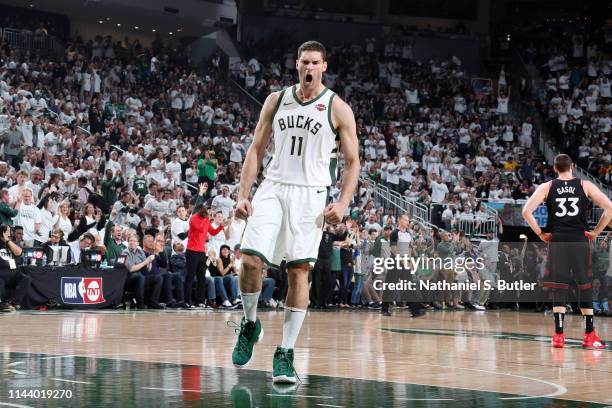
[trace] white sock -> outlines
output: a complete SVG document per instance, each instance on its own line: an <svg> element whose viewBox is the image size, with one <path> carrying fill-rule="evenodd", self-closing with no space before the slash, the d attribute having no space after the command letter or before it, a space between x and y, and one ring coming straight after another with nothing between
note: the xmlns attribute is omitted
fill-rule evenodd
<svg viewBox="0 0 612 408"><path fill-rule="evenodd" d="M285 307L284 312L283 337L281 347L285 349L293 349L301 328L303 322L306 314L306 310L290 307Z"/></svg>
<svg viewBox="0 0 612 408"><path fill-rule="evenodd" d="M243 304L244 314L247 321L255 322L257 318L256 319L257 306L261 291L253 293L241 293Z"/></svg>

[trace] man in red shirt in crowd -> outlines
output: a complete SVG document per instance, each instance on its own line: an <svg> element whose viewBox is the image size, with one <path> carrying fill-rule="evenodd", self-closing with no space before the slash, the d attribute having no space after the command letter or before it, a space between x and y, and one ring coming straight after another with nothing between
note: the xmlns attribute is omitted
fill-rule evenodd
<svg viewBox="0 0 612 408"><path fill-rule="evenodd" d="M186 251L186 265L187 271L184 286L185 301L188 305L192 300L192 289L194 276L197 276L197 283L196 304L200 303L204 303L206 259L206 244L209 234L216 235L226 226L228 221L216 228L212 227L207 208L204 206L205 196L209 186L205 183L200 183L199 188L199 194L196 200L189 223L187 250Z"/></svg>

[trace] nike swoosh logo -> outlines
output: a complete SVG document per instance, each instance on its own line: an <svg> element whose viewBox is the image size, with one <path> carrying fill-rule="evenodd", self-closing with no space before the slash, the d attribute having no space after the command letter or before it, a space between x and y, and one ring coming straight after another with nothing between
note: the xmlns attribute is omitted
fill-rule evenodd
<svg viewBox="0 0 612 408"><path fill-rule="evenodd" d="M317 193L321 193L327 191L325 190L320 190L322 191L317 190Z"/></svg>
<svg viewBox="0 0 612 408"><path fill-rule="evenodd" d="M283 103L283 106L285 106L293 104L292 102L287 102L289 103Z"/></svg>

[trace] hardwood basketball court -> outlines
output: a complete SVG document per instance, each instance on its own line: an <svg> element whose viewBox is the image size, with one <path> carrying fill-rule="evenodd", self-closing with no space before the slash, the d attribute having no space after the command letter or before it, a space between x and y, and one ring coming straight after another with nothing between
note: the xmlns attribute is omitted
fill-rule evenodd
<svg viewBox="0 0 612 408"><path fill-rule="evenodd" d="M235 335L226 320L239 321L243 312L195 311L22 312L0 316L2 353L0 357L0 406L31 407L141 406L146 407L186 406L271 407L295 406L306 407L503 406L611 406L610 377L612 370L612 354L610 349L596 351L581 349L582 318L572 315L566 319L567 349L551 349L549 343L552 327L552 315L524 312L430 312L423 318L411 319L405 311L396 309L390 318L381 317L380 313L356 311L328 312L309 312L296 347L295 367L302 381L297 387L273 385L270 378L272 354L281 337L283 314L279 311L259 312L265 332L248 369L238 370L232 366L230 357ZM610 318L596 318L596 328L603 340L612 338L612 325ZM65 390L63 399L42 399L40 391ZM17 392L31 391L30 398L15 398Z"/></svg>

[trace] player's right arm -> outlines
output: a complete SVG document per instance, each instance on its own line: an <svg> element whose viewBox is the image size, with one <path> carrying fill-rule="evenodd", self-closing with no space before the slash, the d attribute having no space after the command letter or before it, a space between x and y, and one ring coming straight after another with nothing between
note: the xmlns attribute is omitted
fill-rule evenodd
<svg viewBox="0 0 612 408"><path fill-rule="evenodd" d="M266 148L272 135L273 129L273 125L272 120L279 101L280 93L276 92L269 95L263 105L257 125L255 129L253 141L247 152L243 165L240 180L238 199L236 206L236 215L240 218L246 218L252 214L252 208L249 199L250 192L259 170L262 164Z"/></svg>
<svg viewBox="0 0 612 408"><path fill-rule="evenodd" d="M552 236L548 233L543 233L536 220L533 213L546 198L550 190L551 182L547 182L540 185L526 203L523 208L522 215L536 235L543 241L548 242Z"/></svg>
<svg viewBox="0 0 612 408"><path fill-rule="evenodd" d="M589 181L585 180L583 183L583 188L586 194L593 202L595 204L604 210L604 211L597 225L594 230L586 233L589 239L595 239L606 227L608 225L612 223L612 201L597 187Z"/></svg>

